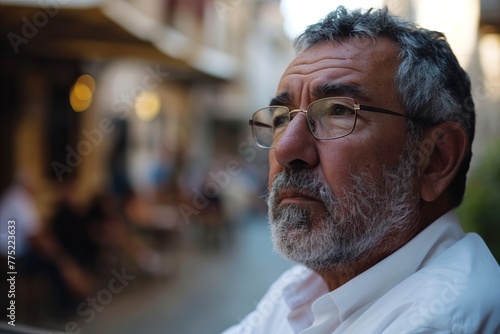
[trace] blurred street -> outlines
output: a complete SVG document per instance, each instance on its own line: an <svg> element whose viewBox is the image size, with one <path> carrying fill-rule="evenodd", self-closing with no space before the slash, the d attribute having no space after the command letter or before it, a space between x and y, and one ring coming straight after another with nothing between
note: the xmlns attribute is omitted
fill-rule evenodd
<svg viewBox="0 0 500 334"><path fill-rule="evenodd" d="M123 292L100 312L90 324L85 323L86 317L78 317L74 319L84 333L134 334L141 333L147 334L218 333L237 322L252 310L270 285L279 275L292 265L273 252L266 220L262 218L249 221L234 228L230 243L218 249L208 251L193 245L184 247L179 255L182 260L175 274L171 277L161 280L154 280L138 275Z"/></svg>

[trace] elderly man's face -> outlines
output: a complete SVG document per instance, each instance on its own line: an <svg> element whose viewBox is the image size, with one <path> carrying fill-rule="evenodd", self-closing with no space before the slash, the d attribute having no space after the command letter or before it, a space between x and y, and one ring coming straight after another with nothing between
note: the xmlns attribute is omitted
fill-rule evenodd
<svg viewBox="0 0 500 334"><path fill-rule="evenodd" d="M269 186L270 190L269 209L273 238L276 248L288 258L305 264L313 269L324 270L355 260L361 255L374 249L396 230L409 228L418 218L418 198L415 186L415 165L413 161L415 142L408 141L404 118L360 110L354 132L348 136L332 140L317 140L310 134L306 121L306 114L300 113L293 119L279 141L269 155L270 165ZM341 44L324 43L313 47L299 54L286 70L280 82L277 93L291 110L298 108L305 110L310 103L318 99L330 96L349 96L359 103L404 113L398 101L395 88L394 79L398 64L398 47L387 39L350 39Z"/></svg>

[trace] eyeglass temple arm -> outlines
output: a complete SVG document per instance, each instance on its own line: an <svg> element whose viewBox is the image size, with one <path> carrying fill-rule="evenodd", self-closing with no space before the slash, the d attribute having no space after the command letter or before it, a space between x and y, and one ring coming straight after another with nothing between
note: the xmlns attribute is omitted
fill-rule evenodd
<svg viewBox="0 0 500 334"><path fill-rule="evenodd" d="M359 105L359 110L363 110L386 114L398 116L410 119L411 120L413 119L409 116L399 113L395 112L380 108L362 105Z"/></svg>
<svg viewBox="0 0 500 334"><path fill-rule="evenodd" d="M272 126L267 124L263 123L257 121L249 120L249 125L256 126L271 128L272 128Z"/></svg>

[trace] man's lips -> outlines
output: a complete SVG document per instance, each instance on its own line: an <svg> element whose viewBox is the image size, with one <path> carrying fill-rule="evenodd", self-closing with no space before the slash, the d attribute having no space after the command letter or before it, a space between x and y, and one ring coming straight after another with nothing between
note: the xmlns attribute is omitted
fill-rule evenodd
<svg viewBox="0 0 500 334"><path fill-rule="evenodd" d="M320 202L317 196L311 193L292 189L288 189L286 190L282 190L278 192L277 197L277 203L280 204L301 203L312 202Z"/></svg>

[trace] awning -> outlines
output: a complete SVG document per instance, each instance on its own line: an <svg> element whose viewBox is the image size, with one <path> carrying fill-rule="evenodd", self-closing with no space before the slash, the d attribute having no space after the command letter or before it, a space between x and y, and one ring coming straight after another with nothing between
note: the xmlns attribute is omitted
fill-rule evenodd
<svg viewBox="0 0 500 334"><path fill-rule="evenodd" d="M135 58L151 60L167 68L170 73L182 76L205 76L220 79L229 79L236 74L237 61L228 55L209 48L194 44L181 34L173 29L147 18L131 5L122 1L110 1L84 0L50 0L41 2L29 0L2 0L0 12L0 29L2 37L2 57L32 56L50 59L73 60L94 60L99 61L120 58ZM195 58L191 57L193 48L197 50Z"/></svg>

